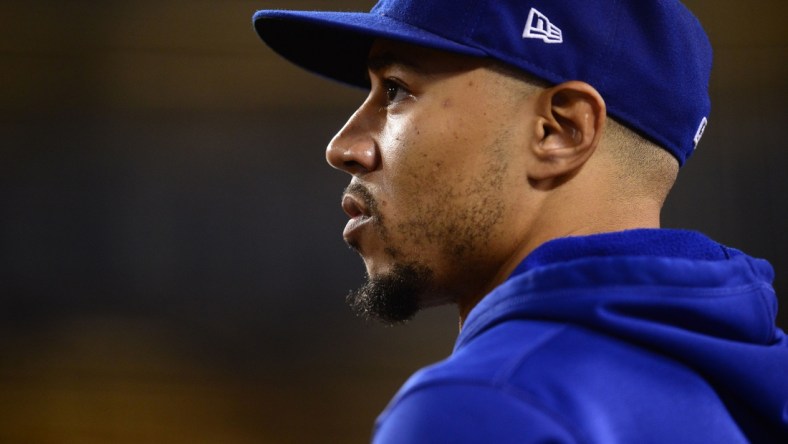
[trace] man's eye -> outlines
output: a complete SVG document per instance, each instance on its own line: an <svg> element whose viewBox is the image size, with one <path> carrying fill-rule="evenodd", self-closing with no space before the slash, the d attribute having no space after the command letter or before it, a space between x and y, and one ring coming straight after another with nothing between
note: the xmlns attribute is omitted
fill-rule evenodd
<svg viewBox="0 0 788 444"><path fill-rule="evenodd" d="M391 104L396 103L410 96L410 94L403 86L396 82L392 80L386 80L383 85L385 89L387 103Z"/></svg>

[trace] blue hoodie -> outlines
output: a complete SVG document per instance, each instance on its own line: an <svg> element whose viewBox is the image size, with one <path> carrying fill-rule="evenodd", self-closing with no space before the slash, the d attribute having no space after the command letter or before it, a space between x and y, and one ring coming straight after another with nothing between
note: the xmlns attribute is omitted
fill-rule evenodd
<svg viewBox="0 0 788 444"><path fill-rule="evenodd" d="M775 325L777 303L772 286L773 270L768 263L719 244L696 232L673 230L636 230L553 240L532 251L506 282L485 297L470 313L449 359L415 373L377 420L374 443L716 443L773 442L788 443L788 339Z"/></svg>

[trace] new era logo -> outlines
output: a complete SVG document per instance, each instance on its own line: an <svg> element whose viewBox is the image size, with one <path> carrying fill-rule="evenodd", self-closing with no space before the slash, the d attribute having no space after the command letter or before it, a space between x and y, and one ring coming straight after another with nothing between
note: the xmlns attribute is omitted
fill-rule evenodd
<svg viewBox="0 0 788 444"><path fill-rule="evenodd" d="M698 128L695 136L693 141L694 145L693 149L697 148L698 145L704 133L707 126L708 122L706 117L704 117L701 122Z"/></svg>
<svg viewBox="0 0 788 444"><path fill-rule="evenodd" d="M561 43L563 42L561 29L551 23L549 19L543 14L538 11L534 8L531 8L522 38L529 38L540 39L547 43Z"/></svg>

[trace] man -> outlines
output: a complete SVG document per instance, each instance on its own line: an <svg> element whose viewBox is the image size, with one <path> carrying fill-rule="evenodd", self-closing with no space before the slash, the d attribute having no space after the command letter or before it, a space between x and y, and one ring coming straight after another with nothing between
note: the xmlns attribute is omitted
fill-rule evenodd
<svg viewBox="0 0 788 444"><path fill-rule="evenodd" d="M776 305L770 265L693 232L660 229L660 210L680 168L695 149L705 129L710 106L707 91L712 51L700 24L679 1L568 0L564 1L382 0L368 13L261 11L254 16L255 29L267 44L291 61L327 77L370 89L369 96L327 147L327 162L352 176L341 205L350 218L343 237L363 258L368 276L366 284L347 298L359 313L393 323L409 319L421 308L453 302L459 307L461 331L451 357L412 376L376 422L375 443L533 442L680 443L788 442L788 339L775 325Z"/></svg>

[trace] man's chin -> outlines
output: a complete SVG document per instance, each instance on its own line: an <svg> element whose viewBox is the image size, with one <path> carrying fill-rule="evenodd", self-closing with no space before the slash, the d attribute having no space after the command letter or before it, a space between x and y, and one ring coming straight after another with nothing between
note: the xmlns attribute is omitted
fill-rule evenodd
<svg viewBox="0 0 788 444"><path fill-rule="evenodd" d="M347 295L346 299L352 310L358 315L366 319L373 319L391 325L404 323L413 318L422 306L421 302L431 286L433 273L428 267L418 264L395 264L390 271L368 273L365 283L358 289L352 291Z"/></svg>

